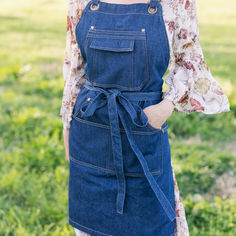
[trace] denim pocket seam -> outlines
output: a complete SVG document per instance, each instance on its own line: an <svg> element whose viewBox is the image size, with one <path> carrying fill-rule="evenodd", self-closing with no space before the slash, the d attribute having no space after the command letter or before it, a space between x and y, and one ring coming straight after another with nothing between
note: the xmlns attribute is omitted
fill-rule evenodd
<svg viewBox="0 0 236 236"><path fill-rule="evenodd" d="M98 123L86 120L78 117L74 115L72 116L76 121L86 123L84 124L96 126L101 128L110 129L111 129L110 126L103 124ZM139 135L150 135L155 134L161 132L161 129L157 129L156 131L155 129L151 131L143 131L131 130L132 133ZM120 128L121 133L122 132L127 132L124 129Z"/></svg>
<svg viewBox="0 0 236 236"><path fill-rule="evenodd" d="M91 163L82 161L77 159L71 155L69 155L70 160L72 163L76 163L83 166L95 169L102 171L106 173L114 174L115 176L116 172L115 171L109 168L106 168L95 165ZM132 177L141 177L146 178L145 174L140 172L124 172L125 176ZM155 176L159 176L163 173L159 170L153 170L155 171L150 171L151 174Z"/></svg>
<svg viewBox="0 0 236 236"><path fill-rule="evenodd" d="M88 33L87 37L90 38L99 38L114 39L122 39L137 40L145 40L145 37L141 37L129 36L113 36L113 37L110 35L94 35L90 33Z"/></svg>
<svg viewBox="0 0 236 236"><path fill-rule="evenodd" d="M96 32L100 33L98 32L105 33L120 33L127 34L125 33L129 34L136 33L138 34L133 34L133 36L140 35L142 36L146 34L145 33L141 31L135 30L114 30L102 29L98 29L96 28L92 30L91 29L88 31L92 32Z"/></svg>
<svg viewBox="0 0 236 236"><path fill-rule="evenodd" d="M144 51L145 62L146 70L145 69L146 76L145 74L146 79L144 79L143 84L144 85L148 81L150 80L149 65L148 52L147 45L147 41L145 36L145 39L143 43Z"/></svg>

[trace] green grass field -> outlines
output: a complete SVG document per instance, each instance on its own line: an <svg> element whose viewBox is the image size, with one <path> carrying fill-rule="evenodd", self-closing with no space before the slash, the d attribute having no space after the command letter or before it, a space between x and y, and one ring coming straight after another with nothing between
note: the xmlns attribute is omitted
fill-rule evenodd
<svg viewBox="0 0 236 236"><path fill-rule="evenodd" d="M64 149L62 131L62 122L59 113L64 82L62 75L62 65L65 53L67 1L57 0L44 1L40 0L17 0L13 1L1 0L0 6L0 110L0 236L11 235L23 236L32 235L74 235L73 229L68 223L68 195L67 191L68 183L68 165L64 158ZM198 7L200 34L200 39L206 61L217 81L219 81L230 100L231 106L230 112L213 115L205 115L201 113L193 113L189 115L176 112L168 119L170 140L172 151L172 160L181 194L181 198L184 203L191 236L231 236L236 235L236 124L235 116L236 112L236 96L234 92L236 87L236 23L235 0L222 1L218 0L197 0Z"/></svg>

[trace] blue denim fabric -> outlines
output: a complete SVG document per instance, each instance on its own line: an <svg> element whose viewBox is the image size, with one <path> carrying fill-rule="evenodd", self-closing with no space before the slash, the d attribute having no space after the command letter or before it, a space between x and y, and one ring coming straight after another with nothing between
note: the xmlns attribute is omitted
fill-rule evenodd
<svg viewBox="0 0 236 236"><path fill-rule="evenodd" d="M86 81L78 95L73 111L69 137L70 170L69 183L69 223L76 228L93 235L134 236L168 236L174 233L176 215L175 211L173 174L171 167L171 156L168 135L168 126L166 121L160 129L151 126L143 110L147 106L159 103L162 99L162 92L163 76L168 66L170 52L163 19L161 4L157 0L153 0L148 4L143 3L129 4L114 4L92 0L87 5L76 27L76 39L85 63ZM153 14L148 11L148 6L158 10Z"/></svg>

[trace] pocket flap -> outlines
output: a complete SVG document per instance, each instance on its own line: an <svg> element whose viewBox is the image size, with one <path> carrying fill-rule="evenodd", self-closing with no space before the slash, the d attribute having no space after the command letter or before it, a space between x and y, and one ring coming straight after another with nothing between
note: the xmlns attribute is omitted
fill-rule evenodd
<svg viewBox="0 0 236 236"><path fill-rule="evenodd" d="M123 39L101 38L93 38L93 39L90 45L90 48L98 49L103 50L109 51L122 52L133 51L134 45L134 39Z"/></svg>

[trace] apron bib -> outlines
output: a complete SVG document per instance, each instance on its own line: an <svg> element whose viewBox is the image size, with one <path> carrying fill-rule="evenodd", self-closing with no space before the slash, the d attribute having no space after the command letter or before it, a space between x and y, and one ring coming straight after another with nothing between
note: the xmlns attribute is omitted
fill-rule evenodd
<svg viewBox="0 0 236 236"><path fill-rule="evenodd" d="M150 125L143 109L148 106L162 101L162 92L163 76L168 66L170 50L164 24L161 4L156 0L151 0L150 3L114 4L93 0L88 2L75 29L77 42L84 60L86 80L77 97L73 111L69 137L70 170L69 183L69 223L76 228L93 235L134 236L168 236L174 233L176 215L175 211L173 174L171 167L171 156L167 130L169 125L165 122L160 129Z"/></svg>

